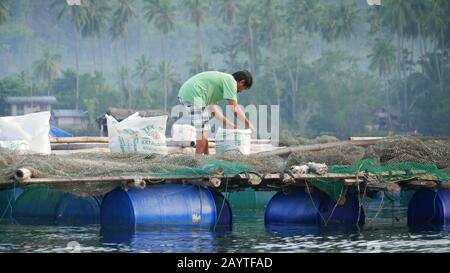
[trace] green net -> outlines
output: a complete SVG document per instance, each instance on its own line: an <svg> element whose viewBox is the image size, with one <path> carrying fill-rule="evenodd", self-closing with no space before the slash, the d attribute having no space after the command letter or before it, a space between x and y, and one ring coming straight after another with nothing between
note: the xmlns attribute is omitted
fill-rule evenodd
<svg viewBox="0 0 450 273"><path fill-rule="evenodd" d="M450 181L450 142L438 140L421 141L420 139L403 138L390 138L380 141L366 149L349 144L319 151L299 152L292 153L287 160L277 156L243 155L223 155L195 156L179 154L172 154L165 156L141 154L81 153L66 155L23 155L7 151L0 148L0 182L9 181L11 177L18 168L27 168L31 170L34 178L79 178L123 176L207 176L221 169L227 177L246 172L269 173L278 173L294 165L302 165L308 162L326 163L329 167L329 173L348 173L352 174L366 170L373 174L383 176L380 180L388 183L415 178L422 178L427 180L444 181ZM121 185L119 183L80 183L54 186L59 189L82 196L102 195ZM343 181L317 179L310 181L313 186L326 193L336 201L343 192Z"/></svg>
<svg viewBox="0 0 450 273"><path fill-rule="evenodd" d="M390 183L417 178L418 179L432 180L442 182L446 182L450 181L450 173L443 172L434 164L422 164L414 162L402 162L385 165L382 166L379 162L371 159L365 159L357 162L351 166L330 166L328 173L343 174L355 174L366 171L379 177L379 182ZM334 180L321 180L319 179L310 181L312 185L328 195L334 200L338 200L343 191L344 185L340 181Z"/></svg>
<svg viewBox="0 0 450 273"><path fill-rule="evenodd" d="M213 160L198 167L182 167L177 169L171 170L166 170L158 172L154 172L153 175L164 176L177 176L181 177L200 176L206 176L214 173L218 171L223 171L223 175L228 177L247 172L255 172L256 170L252 167L242 163L238 162L229 162Z"/></svg>

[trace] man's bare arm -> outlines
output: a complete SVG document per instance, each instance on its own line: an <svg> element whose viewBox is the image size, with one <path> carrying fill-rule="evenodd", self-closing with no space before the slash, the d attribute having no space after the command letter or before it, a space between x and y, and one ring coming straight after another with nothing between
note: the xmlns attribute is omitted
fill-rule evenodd
<svg viewBox="0 0 450 273"><path fill-rule="evenodd" d="M209 105L209 110L213 113L215 117L219 119L222 123L223 124L229 128L231 128L235 129L238 127L234 123L228 120L223 114L219 106L217 105Z"/></svg>
<svg viewBox="0 0 450 273"><path fill-rule="evenodd" d="M239 108L236 100L228 100L228 104L236 117L243 122L244 122L246 128L250 128L253 132L255 129L248 119L247 119L245 115L240 108Z"/></svg>

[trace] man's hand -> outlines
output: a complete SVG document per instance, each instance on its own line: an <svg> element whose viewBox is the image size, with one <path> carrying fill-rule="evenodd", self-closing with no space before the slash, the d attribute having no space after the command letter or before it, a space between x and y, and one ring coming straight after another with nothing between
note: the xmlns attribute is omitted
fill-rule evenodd
<svg viewBox="0 0 450 273"><path fill-rule="evenodd" d="M253 126L253 125L249 123L248 128L249 129L253 132L257 131L256 130Z"/></svg>
<svg viewBox="0 0 450 273"><path fill-rule="evenodd" d="M231 108L233 111L235 116L240 120L244 122L246 128L250 129L253 133L255 130L255 129L248 119L246 117L244 113L242 112L237 103L237 101L233 100L228 100L228 104ZM236 127L237 129L237 126Z"/></svg>

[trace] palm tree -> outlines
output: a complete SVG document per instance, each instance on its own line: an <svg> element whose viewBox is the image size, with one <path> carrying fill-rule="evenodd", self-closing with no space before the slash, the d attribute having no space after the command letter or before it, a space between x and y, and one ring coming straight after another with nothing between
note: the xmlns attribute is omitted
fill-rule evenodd
<svg viewBox="0 0 450 273"><path fill-rule="evenodd" d="M257 3L247 1L242 7L239 14L240 24L243 28L240 39L241 43L247 48L248 59L250 67L251 73L256 73L257 65L258 46L256 34L259 32L259 28L262 22L262 18L256 13Z"/></svg>
<svg viewBox="0 0 450 273"><path fill-rule="evenodd" d="M450 25L450 21L448 15L450 11L450 4L448 1L436 0L431 0L427 2L428 4L428 11L424 17L424 27L425 31L434 43L434 52L438 51L439 49L445 51L450 52L448 48L449 48ZM433 62L435 63L437 72L440 91L444 93L444 80L445 78L443 69L439 65L440 63L438 59ZM438 54L434 54L434 58L438 56ZM447 59L450 61L450 58Z"/></svg>
<svg viewBox="0 0 450 273"><path fill-rule="evenodd" d="M179 82L179 77L177 73L175 73L173 68L170 62L167 62L163 60L158 65L155 71L153 72L154 76L152 79L157 81L162 90L165 90L164 95L164 107L165 111L167 111L168 101L168 94L171 93L172 86L176 83Z"/></svg>
<svg viewBox="0 0 450 273"><path fill-rule="evenodd" d="M163 59L165 60L165 46L168 33L174 29L175 10L175 6L173 5L171 0L144 0L145 4L143 8L145 17L149 23L153 22L154 25L161 33L163 35L162 44Z"/></svg>
<svg viewBox="0 0 450 273"><path fill-rule="evenodd" d="M81 26L81 33L83 37L100 37L103 31L106 27L108 18L107 14L110 9L107 1L101 0L100 1L96 0L84 0L83 4L85 11L85 19Z"/></svg>
<svg viewBox="0 0 450 273"><path fill-rule="evenodd" d="M407 119L407 104L408 98L407 83L406 78L402 70L402 64L404 64L404 58L402 53L404 49L404 43L405 39L408 35L409 28L410 26L410 22L414 22L418 15L415 12L413 8L413 3L410 1L384 0L380 16L382 25L386 27L396 34L397 38L397 68L398 78L403 79L403 104L402 113Z"/></svg>
<svg viewBox="0 0 450 273"><path fill-rule="evenodd" d="M386 83L386 76L391 70L395 64L395 49L393 45L388 41L377 38L375 42L368 57L370 58L370 63L369 68L374 71L377 70L381 83ZM389 86L383 84L386 94L385 98L388 115L388 122L392 128L392 123L390 117L391 110L390 109L390 97Z"/></svg>
<svg viewBox="0 0 450 273"><path fill-rule="evenodd" d="M161 46L163 55L163 59L161 63L164 67L169 64L166 60L166 43L167 37L169 32L174 29L175 7L170 0L144 0L144 15L148 22L149 23L153 22L154 26L160 31L163 37L161 40ZM164 94L165 99L164 104L164 110L167 111L167 98L169 90L168 89L169 87L168 82L167 73L162 73L161 76L163 76L162 81L163 82L162 86Z"/></svg>
<svg viewBox="0 0 450 273"><path fill-rule="evenodd" d="M370 59L370 63L369 68L374 71L377 70L380 77L385 76L391 70L395 63L395 49L393 45L388 41L377 38L371 50L371 52L368 56Z"/></svg>
<svg viewBox="0 0 450 273"><path fill-rule="evenodd" d="M94 40L95 38L99 39L106 28L107 23L108 19L108 12L110 9L108 2L104 0L84 0L83 5L86 11L86 19L83 24L81 28L81 33L84 38L92 38L91 43L93 54L94 69L96 70L97 67L96 62L96 56L94 48ZM100 54L101 59L100 60L102 64L102 54Z"/></svg>
<svg viewBox="0 0 450 273"><path fill-rule="evenodd" d="M188 67L190 76L191 75L194 75L201 72L206 70L210 70L210 67L208 62L202 62L202 58L197 54L194 54L192 60L185 61L185 66Z"/></svg>
<svg viewBox="0 0 450 273"><path fill-rule="evenodd" d="M236 16L239 10L239 2L234 0L217 0L216 5L219 15L224 25L230 25L234 24Z"/></svg>
<svg viewBox="0 0 450 273"><path fill-rule="evenodd" d="M112 17L112 23L109 30L113 41L119 39L117 38L123 37L125 54L125 61L128 66L127 50L128 52L127 43L127 36L128 34L127 25L133 17L137 17L138 13L133 5L133 0L119 0L119 4L116 9Z"/></svg>
<svg viewBox="0 0 450 273"><path fill-rule="evenodd" d="M235 25L237 15L241 6L241 2L234 0L216 0L214 4L218 16L225 27L225 31L226 33L224 41L219 45L212 48L213 53L226 53L227 56L223 59L228 69L237 69L239 65L238 64L237 57L240 46L240 43L237 37L238 33L233 30L233 26Z"/></svg>
<svg viewBox="0 0 450 273"><path fill-rule="evenodd" d="M57 54L52 54L48 48L44 48L42 52L42 59L37 60L33 62L33 68L35 77L43 81L47 89L47 95L50 95L52 81L61 73L58 63L61 61L61 55Z"/></svg>
<svg viewBox="0 0 450 273"><path fill-rule="evenodd" d="M9 12L9 7L11 3L11 0L0 0L0 25L6 22L7 18L9 16L10 10Z"/></svg>
<svg viewBox="0 0 450 273"><path fill-rule="evenodd" d="M118 84L120 89L124 95L127 101L128 108L131 109L132 95L132 87L130 82L129 71L127 67L123 66L122 66L119 71L119 80Z"/></svg>
<svg viewBox="0 0 450 273"><path fill-rule="evenodd" d="M303 29L305 31L310 34L319 30L320 21L322 9L320 3L316 0L305 0L301 1L295 0L289 0L286 5L286 19L289 26L293 27L297 30Z"/></svg>
<svg viewBox="0 0 450 273"><path fill-rule="evenodd" d="M152 70L153 68L148 57L144 55L143 55L138 59L136 61L136 69L134 75L133 73L133 77L137 77L141 80L143 87L143 89L148 91L148 84L150 81L152 74Z"/></svg>
<svg viewBox="0 0 450 273"><path fill-rule="evenodd" d="M75 107L78 111L79 107L79 34L81 30L82 25L84 24L87 19L85 7L81 5L74 5L68 6L66 0L54 0L51 5L51 9L61 5L61 9L58 14L57 19L60 20L68 13L70 13L71 18L74 28L75 50L76 72L76 103Z"/></svg>
<svg viewBox="0 0 450 273"><path fill-rule="evenodd" d="M204 21L209 9L209 5L207 1L201 0L182 0L182 6L186 9L189 19L195 24L196 28L196 32L198 49L199 63L203 66L203 52L202 43L203 45L201 34L201 25Z"/></svg>
<svg viewBox="0 0 450 273"><path fill-rule="evenodd" d="M33 78L31 74L30 76L30 73L24 70L23 70L19 72L19 79L24 83L25 87L30 89L30 96L33 96Z"/></svg>
<svg viewBox="0 0 450 273"><path fill-rule="evenodd" d="M136 68L133 77L140 79L142 86L137 88L138 95L140 99L136 102L138 107L142 107L147 106L152 103L152 99L150 95L150 91L148 85L150 82L153 75L153 67L150 62L150 60L147 56L143 55L138 59L136 61Z"/></svg>
<svg viewBox="0 0 450 273"><path fill-rule="evenodd" d="M339 6L332 5L325 9L322 19L321 26L321 33L323 38L328 42L334 41L342 39L348 40L353 36L355 36L355 27L359 19L358 15L359 9L353 4L345 0L341 0Z"/></svg>

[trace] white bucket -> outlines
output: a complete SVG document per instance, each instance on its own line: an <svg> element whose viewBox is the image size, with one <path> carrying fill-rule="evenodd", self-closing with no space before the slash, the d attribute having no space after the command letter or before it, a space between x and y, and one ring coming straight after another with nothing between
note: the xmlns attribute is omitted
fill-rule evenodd
<svg viewBox="0 0 450 273"><path fill-rule="evenodd" d="M173 124L172 129L172 139L175 141L195 141L196 139L196 132L195 127L188 124Z"/></svg>
<svg viewBox="0 0 450 273"><path fill-rule="evenodd" d="M216 134L216 154L235 153L239 153L247 155L250 154L251 148L251 130L247 129L248 130L238 129L225 129L219 128Z"/></svg>

